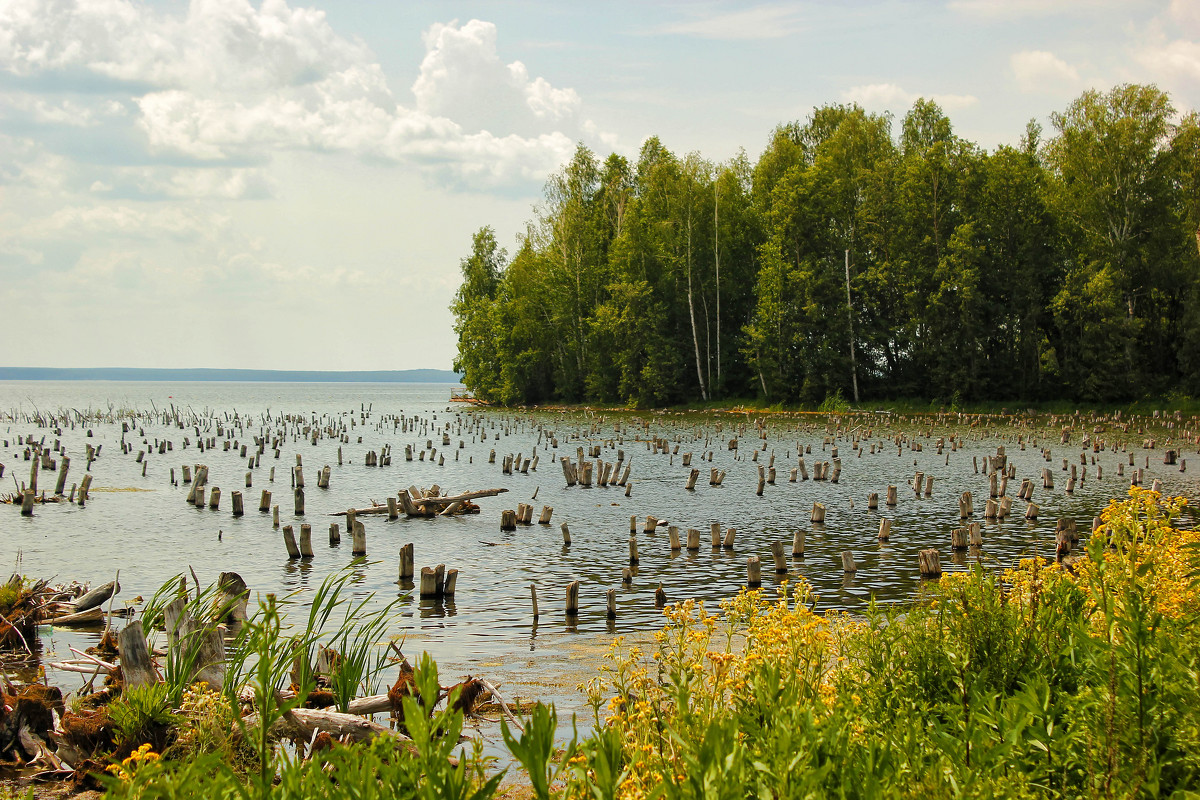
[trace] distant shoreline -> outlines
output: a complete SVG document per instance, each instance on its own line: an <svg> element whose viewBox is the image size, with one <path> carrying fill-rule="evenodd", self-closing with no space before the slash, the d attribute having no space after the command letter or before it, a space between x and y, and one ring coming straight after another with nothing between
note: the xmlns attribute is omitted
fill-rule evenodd
<svg viewBox="0 0 1200 800"><path fill-rule="evenodd" d="M110 367L94 368L0 367L0 381L25 381L53 380L76 381L133 381L156 382L182 381L215 382L359 383L461 383L461 375L452 371L432 369L357 371L273 370L235 369L171 369Z"/></svg>

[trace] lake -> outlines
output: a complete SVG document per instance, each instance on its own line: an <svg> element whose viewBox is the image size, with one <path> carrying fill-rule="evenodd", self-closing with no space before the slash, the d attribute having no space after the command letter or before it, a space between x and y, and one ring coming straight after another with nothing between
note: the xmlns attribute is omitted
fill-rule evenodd
<svg viewBox="0 0 1200 800"><path fill-rule="evenodd" d="M350 569L355 592L379 605L400 597L395 629L410 656L427 649L441 665L444 683L471 672L502 681L510 694L558 701L561 713L583 709L575 685L590 675L614 635L649 632L662 623L654 598L660 584L671 602L693 597L715 605L745 586L748 556L760 556L764 587L801 577L816 588L819 609L861 611L872 596L883 602L906 601L920 586L917 551L936 546L947 572L977 563L999 569L1031 555L1054 556L1056 522L1073 517L1084 537L1105 503L1129 489L1131 453L1147 487L1157 478L1167 493L1198 497L1196 420L1115 420L855 415L491 410L450 401L450 384L0 382L0 432L5 494L30 477L19 435L60 442L71 459L68 488L85 474L85 445L101 446L87 505L41 504L28 519L13 506L0 507L0 556L29 576L103 584L120 571L119 606L192 569L207 584L225 570L238 572L254 592L294 597L299 610L324 577ZM507 493L477 500L481 514L432 518L364 516L368 556L355 559L340 511L382 503L402 488L437 484L447 494L502 487ZM1001 445L1015 472L1007 491L1014 498L1023 478L1033 480L1038 519L1024 519L1026 503L1016 499L1006 521L983 520L989 484L983 464ZM558 458L595 446L606 463L623 450L631 487L567 487ZM411 541L417 568L441 564L460 570L453 600L423 601L397 581L398 549ZM289 561L280 532L258 507L260 491L270 489L284 525L312 524L315 558ZM983 548L952 553L950 543L963 491L974 495L973 521L982 522ZM219 511L187 504L181 468L199 463L209 466L208 486L222 489ZM500 531L501 512L522 502L553 507L552 523ZM67 646L90 643L97 634L45 627L43 660L70 657ZM647 514L702 534L699 551L670 551L666 527L642 532ZM788 481L802 448L810 477L817 462L832 461L835 445L841 462L839 481ZM306 481L304 517L294 516L290 474L300 455ZM279 457L268 445L244 487L255 436L280 436ZM711 549L709 529L713 522L737 529L733 549ZM502 474L502 459L517 454L540 459L535 470ZM564 613L564 587L580 580L580 615L569 620ZM626 586L631 515L638 516L638 561ZM757 496L758 470L774 453L777 478ZM776 575L769 546L784 541L789 572ZM366 453L391 446L391 466L366 467ZM1194 460L1191 472L1162 462L1169 447ZM303 430L345 425L345 436L308 439ZM935 479L930 497L908 485L918 471ZM693 490L687 490L686 452L702 473ZM805 556L790 558L795 530L805 530ZM605 591L616 589L617 619L605 619ZM230 494L244 492L246 515L233 518ZM1077 487L1068 494L1064 459L1080 473ZM330 522L342 523L341 544L327 544ZM893 520L889 542L877 539L881 517ZM529 585L537 586L541 615L532 619ZM827 508L823 525L810 522L814 502ZM317 472L330 466L330 488L317 489ZM57 416L62 436L33 420ZM727 472L722 486L709 486L710 468ZM852 551L858 571L843 572L844 550ZM888 484L898 486L896 507L883 503ZM38 487L53 490L56 474L43 472ZM199 451L197 430L218 446ZM559 524L568 523L573 544L564 546ZM1052 472L1054 489L1041 486L1045 468ZM68 687L78 684L75 676L51 676ZM1068 445L1061 444L1062 429L1074 422ZM879 510L867 509L871 492L879 494ZM1095 453L1087 438L1106 446Z"/></svg>

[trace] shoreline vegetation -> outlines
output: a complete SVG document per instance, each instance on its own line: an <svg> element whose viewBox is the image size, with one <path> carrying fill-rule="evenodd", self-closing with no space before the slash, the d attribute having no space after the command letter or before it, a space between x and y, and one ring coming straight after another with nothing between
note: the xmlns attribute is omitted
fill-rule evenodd
<svg viewBox="0 0 1200 800"><path fill-rule="evenodd" d="M593 153L583 145L548 183L511 255L488 226L478 229L461 264L462 282L452 304L459 349L455 365L477 398L501 405L592 402L645 409L755 396L768 405L880 402L921 395L949 408L1011 397L1022 402L1117 404L1153 397L1196 397L1200 390L1200 118L1154 86L1125 84L1104 92L1089 90L1051 117L1052 132L1031 121L1017 143L988 150L958 135L938 104L921 98L900 121L851 104L816 107L806 119L776 126L756 162L743 153L718 164L697 153L675 154L655 136L645 141L635 159Z"/></svg>
<svg viewBox="0 0 1200 800"><path fill-rule="evenodd" d="M563 744L555 709L540 704L499 710L500 737L538 800L745 797L1193 797L1200 778L1200 706L1195 702L1200 664L1200 533L1176 527L1187 501L1136 487L1106 508L1083 556L1063 565L1032 559L1004 572L979 568L926 582L914 602L856 615L813 612L811 591L802 582L771 591L745 591L713 610L692 601L666 607L663 626L645 646L617 640L596 677L582 686L598 722ZM327 580L300 625L287 624L288 602L269 597L251 612L228 584L188 593L186 580L168 583L98 661L117 660L103 690L64 701L37 685L4 687L0 746L44 748L71 756L81 785L100 785L110 798L316 798L429 797L487 800L498 795L505 774L481 756L477 738L460 747L460 734L487 694L469 682L444 688L427 654L412 668L405 659L368 656L392 608L360 617L361 600L347 596L343 579ZM316 704L352 711L363 688L384 675L394 681L383 706L394 722L346 727L338 715L304 710ZM130 653L151 657L145 636L168 625L174 632L160 657L161 679ZM218 675L203 654L221 620L235 628ZM0 595L0 613L10 616L38 583L14 578Z"/></svg>
<svg viewBox="0 0 1200 800"><path fill-rule="evenodd" d="M1191 416L1200 414L1200 400L1176 396L1169 398L1149 398L1120 404L1114 403L1101 404L1060 400L1026 401L983 401L946 404L937 399L902 398L851 403L840 397L815 405L796 403L765 403L762 398L733 398L650 408L602 403L557 403L551 402L511 406L515 410L530 412L575 412L661 414L686 412L752 415L790 414L801 415L862 414L932 415L960 414L964 417L1022 417L1043 416L1068 417L1076 415L1111 417L1115 415L1168 419L1177 415Z"/></svg>

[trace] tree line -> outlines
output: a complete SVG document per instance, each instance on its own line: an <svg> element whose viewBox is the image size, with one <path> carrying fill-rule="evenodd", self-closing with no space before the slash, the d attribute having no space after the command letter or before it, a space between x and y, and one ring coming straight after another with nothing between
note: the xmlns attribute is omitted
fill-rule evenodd
<svg viewBox="0 0 1200 800"><path fill-rule="evenodd" d="M845 104L817 107L806 120L779 125L754 164L743 151L726 163L673 153L656 137L643 143L635 163L614 153L602 161L584 145L549 182L510 259L489 226L477 231L452 305L459 347L455 365L477 397L506 404L563 400L658 406L754 395L772 402L818 404L831 398L868 399L1117 401L1200 391L1200 114L1177 112L1167 94L1153 86L1120 85L1107 92L1087 91L1052 117L1052 137L1031 121L1018 144L988 151L958 136L937 103L918 99L894 132L892 117Z"/></svg>

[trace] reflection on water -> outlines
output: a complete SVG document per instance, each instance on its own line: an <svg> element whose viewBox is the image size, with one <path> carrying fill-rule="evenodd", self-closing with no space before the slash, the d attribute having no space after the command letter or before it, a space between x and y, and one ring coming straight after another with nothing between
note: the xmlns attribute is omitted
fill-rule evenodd
<svg viewBox="0 0 1200 800"><path fill-rule="evenodd" d="M449 407L445 385L179 384L0 382L0 410L127 408L149 411L123 431L121 421L53 430L26 420L0 420L1 458L18 481L29 476L18 435L59 442L72 460L67 487L86 474L86 445L101 446L88 505L39 506L32 518L0 512L0 540L6 553L22 552L22 571L35 576L104 583L120 569L124 597L151 596L162 583L192 567L205 583L233 570L257 593L298 594L301 605L327 576L347 570L356 596L375 592L375 608L399 598L396 631L451 670L484 660L512 665L542 665L548 642L589 641L651 630L663 622L653 596L660 583L671 602L697 598L713 606L746 586L748 556L760 557L766 592L803 577L819 595L818 609L862 610L872 597L888 602L910 599L920 586L917 551L938 547L945 571L1006 567L1031 554L1053 558L1057 520L1072 517L1084 538L1109 498L1123 495L1136 468L1144 471L1144 485L1160 479L1166 492L1199 495L1196 475L1163 463L1166 447L1193 452L1195 421L1126 429L1110 421L1038 418L1014 424L870 415L834 420L816 416L649 413L520 413ZM343 519L329 515L384 502L403 488L437 485L448 494L501 487L506 493L476 500L480 514L388 520L386 515L359 515L367 534L367 557L353 557ZM270 490L284 520L323 532L333 520L342 523L345 545L318 546L312 560L290 560L269 513L258 513L259 492ZM441 602L418 598L413 581L397 582L399 550L412 542L416 569L441 564L460 570L455 597ZM625 461L633 487L566 487L560 457L578 462L581 447L589 463ZM1005 488L1013 509L1004 520L983 519L990 486L984 465L1000 446L1014 471ZM208 486L222 488L221 511L189 506L181 467L209 467ZM521 503L552 507L552 523L499 530L500 513ZM969 522L982 522L983 547L952 551L951 530ZM305 515L295 519L289 472L299 456L305 473ZM817 462L833 462L835 445L842 465L838 482L815 480ZM710 525L737 529L732 549L711 548ZM1032 481L1038 519L1025 520L1026 502L1015 497L1023 479ZM564 587L579 580L579 615L565 617ZM540 460L526 473L501 471L505 455ZM777 480L756 495L757 469L773 459ZM638 517L638 564L629 564L629 516ZM775 574L770 543L783 541L787 573ZM929 497L910 488L918 472L934 481ZM391 464L368 468L366 454L391 451ZM232 489L242 490L247 514L232 517ZM152 414L172 407L182 413L183 428ZM617 619L606 619L605 592L616 589ZM666 522L678 527L683 550L671 551ZM970 491L975 511L962 521L958 501ZM529 585L537 586L541 617L533 621ZM790 556L796 530L804 530L803 556ZM701 531L700 549L686 550L688 528ZM802 458L810 479L787 480ZM705 480L712 468L727 472L720 487ZM857 571L843 571L842 551L852 551ZM691 466L702 472L693 491L685 489ZM877 539L883 518L892 522L889 541ZM258 439L266 443L258 465L249 465ZM319 489L316 474L329 465L329 487ZM825 506L824 522L811 522L814 503ZM654 514L662 527L644 532L645 516ZM568 523L573 544L564 547L559 524ZM886 505L887 486L897 486L897 504ZM1098 452L1082 444L1086 436L1105 443ZM1055 488L1043 488L1042 469L1050 469ZM448 448L456 454L439 465L437 456ZM879 495L878 510L867 508L871 493ZM1074 466L1078 483L1065 491Z"/></svg>

